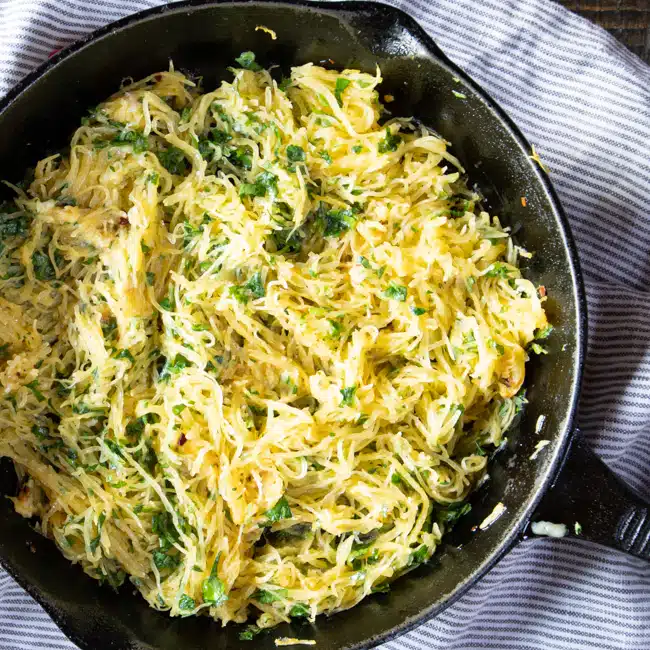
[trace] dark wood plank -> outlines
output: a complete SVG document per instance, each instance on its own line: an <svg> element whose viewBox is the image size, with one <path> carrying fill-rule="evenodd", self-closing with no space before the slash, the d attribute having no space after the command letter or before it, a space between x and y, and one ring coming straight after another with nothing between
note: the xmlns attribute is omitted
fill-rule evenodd
<svg viewBox="0 0 650 650"><path fill-rule="evenodd" d="M633 52L650 64L650 0L555 0L578 14L605 28L616 38L623 43Z"/></svg>

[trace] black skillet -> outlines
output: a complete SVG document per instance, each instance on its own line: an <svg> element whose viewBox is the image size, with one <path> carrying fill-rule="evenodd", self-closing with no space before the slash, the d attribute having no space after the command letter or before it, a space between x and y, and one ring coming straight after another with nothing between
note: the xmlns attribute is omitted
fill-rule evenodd
<svg viewBox="0 0 650 650"><path fill-rule="evenodd" d="M582 524L582 537L650 559L650 530L645 502L616 479L578 437L574 424L585 347L586 310L577 257L565 216L546 175L530 159L531 148L504 112L442 52L409 16L391 7L367 2L325 3L203 2L198 0L154 8L108 26L59 53L18 85L0 104L0 178L16 179L28 167L49 152L64 145L86 110L115 91L124 77L138 78L167 67L170 57L176 66L202 75L208 90L230 74L226 69L243 50L253 50L264 65L279 64L284 71L294 64L332 60L335 66L373 70L378 63L385 79L381 91L397 98L390 108L397 115L414 115L453 143L453 149L485 196L486 206L516 228L519 242L536 253L526 270L527 277L548 288L547 311L556 328L549 341L550 355L531 360L527 370L528 407L508 436L508 446L493 459L489 481L473 498L473 509L447 538L431 563L397 580L389 594L372 596L351 610L308 624L285 624L247 644L238 639L238 626L221 627L207 618L172 619L151 609L125 585L118 594L90 579L64 559L51 542L36 534L5 498L0 503L0 562L80 647L90 650L198 650L254 647L271 650L278 635L315 639L319 650L366 648L395 637L439 613L485 574L509 548L525 537L529 522L540 519L566 523L572 535L574 522ZM500 501L507 509L486 531L476 528ZM16 488L12 469L0 473L0 490L7 495ZM551 440L535 462L529 459L540 439ZM277 31L277 41L254 28L260 24ZM540 414L546 416L541 433L534 432Z"/></svg>

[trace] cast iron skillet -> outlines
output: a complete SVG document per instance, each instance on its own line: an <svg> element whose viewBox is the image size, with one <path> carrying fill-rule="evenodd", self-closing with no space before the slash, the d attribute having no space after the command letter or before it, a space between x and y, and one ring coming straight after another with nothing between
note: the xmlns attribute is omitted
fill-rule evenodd
<svg viewBox="0 0 650 650"><path fill-rule="evenodd" d="M562 209L546 175L529 159L530 147L503 111L457 67L450 62L411 17L391 7L367 2L326 3L206 2L195 0L149 10L112 24L58 54L21 82L0 104L0 178L14 179L45 154L64 145L84 112L116 90L124 77L138 78L167 67L170 57L176 66L203 75L205 89L230 76L226 68L242 50L254 50L263 64L290 65L332 59L337 67L353 67L371 71L379 63L384 77L382 92L398 98L390 106L395 115L414 115L445 137L483 193L488 208L517 228L517 239L536 254L525 272L533 281L549 287L548 314L556 329L550 340L550 355L531 361L527 369L528 407L509 435L508 447L493 459L490 481L473 497L473 509L448 536L431 563L397 580L389 594L372 596L353 609L310 624L288 623L255 640L255 648L272 649L278 635L315 639L319 650L366 648L395 637L440 612L480 579L511 546L523 538L530 520L547 519L570 526L580 521L584 538L650 558L650 528L644 501L620 483L580 440L573 426L585 347L586 309L576 253ZM189 650L244 648L237 625L224 628L206 618L172 619L151 609L125 585L118 594L90 579L63 558L51 542L36 534L5 498L0 503L0 562L39 601L72 640L84 649ZM507 511L487 530L475 529L500 501ZM0 475L0 489L5 495L16 489L14 472L7 467ZM528 459L540 438L552 441L535 462ZM278 32L276 42L254 27L262 24ZM533 433L540 414L546 418L540 435ZM452 91L462 92L467 99L456 98Z"/></svg>

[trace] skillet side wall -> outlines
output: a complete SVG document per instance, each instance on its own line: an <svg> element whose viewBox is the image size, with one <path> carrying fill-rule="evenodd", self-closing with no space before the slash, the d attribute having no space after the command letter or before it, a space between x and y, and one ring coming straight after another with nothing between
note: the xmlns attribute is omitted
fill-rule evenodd
<svg viewBox="0 0 650 650"><path fill-rule="evenodd" d="M20 95L10 94L0 115L0 177L17 182L25 169L45 155L63 147L87 110L117 90L123 77L139 78L167 67L170 57L178 68L202 75L206 90L231 77L226 69L243 50L254 50L262 65L279 64L285 72L291 65L333 59L337 68L356 67L372 72L379 63L384 79L380 94L393 94L397 100L388 107L394 115L413 115L445 137L484 196L486 208L517 229L517 241L536 254L527 266L526 277L549 288L547 312L556 329L549 342L550 355L531 361L527 368L528 406L519 424L509 433L507 448L496 456L490 471L491 479L473 498L473 512L462 520L430 563L395 582L391 594L371 597L352 610L311 624L284 625L255 640L255 648L272 649L277 635L316 639L319 650L366 647L402 632L452 602L511 546L557 466L569 434L579 385L585 315L576 257L555 197L539 169L528 158L531 149L471 81L445 59L412 20L396 9L363 3L306 5L252 2L190 7L192 3L152 9L140 23L130 18L99 32L100 36L55 57L38 80L26 84ZM152 610L125 585L118 596L69 565L51 543L33 532L5 498L0 501L0 556L4 565L48 610L73 640L88 650L152 648L163 650L252 647L239 641L237 627L222 628L206 619L173 620ZM508 509L488 531L471 532L501 500ZM16 487L11 464L2 463L0 492L11 495ZM536 462L528 460L540 438L553 441ZM253 28L262 24L278 32L277 42ZM541 435L533 434L538 416L547 417ZM455 97L453 91L466 94L466 100Z"/></svg>

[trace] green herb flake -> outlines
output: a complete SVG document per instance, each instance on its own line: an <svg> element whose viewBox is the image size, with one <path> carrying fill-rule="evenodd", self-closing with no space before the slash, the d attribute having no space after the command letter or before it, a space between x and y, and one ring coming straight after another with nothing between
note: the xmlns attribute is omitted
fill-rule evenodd
<svg viewBox="0 0 650 650"><path fill-rule="evenodd" d="M286 497L282 496L278 501L271 509L265 512L265 516L267 520L266 525L285 519L288 519L292 517L292 513Z"/></svg>
<svg viewBox="0 0 650 650"><path fill-rule="evenodd" d="M263 298L265 295L265 289L261 274L260 272L256 272L245 284L231 286L229 290L230 295L242 304L247 304L251 298L256 299Z"/></svg>
<svg viewBox="0 0 650 650"><path fill-rule="evenodd" d="M270 590L257 590L252 596L253 599L263 604L269 604L286 599L289 590L277 587Z"/></svg>
<svg viewBox="0 0 650 650"><path fill-rule="evenodd" d="M423 544L410 554L407 566L416 566L422 564L427 561L430 554L429 547Z"/></svg>
<svg viewBox="0 0 650 650"><path fill-rule="evenodd" d="M101 531L106 518L106 515L103 511L98 518L97 527L97 534L90 542L89 546L92 553L94 553L98 546L101 540Z"/></svg>
<svg viewBox="0 0 650 650"><path fill-rule="evenodd" d="M254 625L247 625L245 629L239 633L239 640L247 641L254 640L252 639L263 631L258 627L259 626Z"/></svg>
<svg viewBox="0 0 650 650"><path fill-rule="evenodd" d="M179 565L180 561L179 557L175 555L170 555L167 553L160 550L153 551L152 558L155 566L160 570L173 570Z"/></svg>
<svg viewBox="0 0 650 650"><path fill-rule="evenodd" d="M378 148L378 152L382 154L397 151L398 147L401 142L401 138L399 134L392 134L389 128L387 126L385 133L385 137L379 143Z"/></svg>
<svg viewBox="0 0 650 650"><path fill-rule="evenodd" d="M177 374L179 373L190 365L190 361L185 357L181 354L177 354L172 362L166 364L166 371L172 374Z"/></svg>
<svg viewBox="0 0 650 650"><path fill-rule="evenodd" d="M222 605L228 600L228 596L225 591L225 586L222 580L219 578L217 573L219 560L221 553L218 553L214 561L209 578L204 581L202 585L202 589L203 601L207 604L217 607Z"/></svg>
<svg viewBox="0 0 650 650"><path fill-rule="evenodd" d="M428 312L425 308L415 306L410 308L413 314L417 316L421 316Z"/></svg>
<svg viewBox="0 0 650 650"><path fill-rule="evenodd" d="M34 251L31 258L33 268L36 279L43 281L50 281L56 279L56 274L54 266L48 254L41 251Z"/></svg>
<svg viewBox="0 0 650 650"><path fill-rule="evenodd" d="M286 150L287 160L291 163L302 162L306 160L306 155L304 150L302 147L295 145L289 145Z"/></svg>
<svg viewBox="0 0 650 650"><path fill-rule="evenodd" d="M342 327L341 323L337 320L331 319L327 319L330 327L330 336L334 339L339 339L342 333Z"/></svg>
<svg viewBox="0 0 650 650"><path fill-rule="evenodd" d="M14 237L24 237L28 235L30 222L28 217L19 213L17 206L13 203L5 202L0 205L0 241Z"/></svg>
<svg viewBox="0 0 650 650"><path fill-rule="evenodd" d="M34 424L31 429L32 434L34 434L36 438L42 441L49 439L50 432L48 427L43 425L38 425Z"/></svg>
<svg viewBox="0 0 650 650"><path fill-rule="evenodd" d="M39 389L39 384L38 380L35 380L24 386L32 391L32 392L38 401L41 402L45 401L46 399L42 392Z"/></svg>
<svg viewBox="0 0 650 650"><path fill-rule="evenodd" d="M549 337L552 332L555 328L549 324L543 328L536 331L535 334L535 340L543 340Z"/></svg>
<svg viewBox="0 0 650 650"><path fill-rule="evenodd" d="M259 71L263 68L256 62L256 58L255 54L251 51L245 51L240 54L235 60L241 67L247 70L254 71Z"/></svg>
<svg viewBox="0 0 650 650"><path fill-rule="evenodd" d="M357 387L358 386L354 385L349 387L346 387L340 390L342 398L339 406L353 406Z"/></svg>
<svg viewBox="0 0 650 650"><path fill-rule="evenodd" d="M530 346L530 350L534 353L540 355L544 355L548 354L548 350L539 344L535 342L533 342Z"/></svg>
<svg viewBox="0 0 650 650"><path fill-rule="evenodd" d="M290 608L289 615L293 618L306 618L310 616L311 612L310 608L306 604L300 603L296 603Z"/></svg>
<svg viewBox="0 0 650 650"><path fill-rule="evenodd" d="M161 164L169 173L177 175L183 175L187 172L188 164L183 151L175 147L170 147L170 148L157 152L157 156Z"/></svg>
<svg viewBox="0 0 650 650"><path fill-rule="evenodd" d="M327 151L319 151L319 156L329 165L331 165L333 161L330 155Z"/></svg>
<svg viewBox="0 0 650 650"><path fill-rule="evenodd" d="M342 97L343 93L350 84L351 82L350 80L342 77L338 77L336 81L334 93L339 106L343 105Z"/></svg>
<svg viewBox="0 0 650 650"><path fill-rule="evenodd" d="M489 268L486 273L485 272L486 277L495 278L507 278L511 271L504 263L498 262L494 262Z"/></svg>
<svg viewBox="0 0 650 650"><path fill-rule="evenodd" d="M182 610L193 610L196 606L195 600L186 594L183 594L179 600L179 608Z"/></svg>
<svg viewBox="0 0 650 650"><path fill-rule="evenodd" d="M356 220L355 212L351 209L328 209L326 204L321 202L316 213L317 220L322 230L325 237L340 236L354 227Z"/></svg>
<svg viewBox="0 0 650 650"><path fill-rule="evenodd" d="M241 198L250 196L251 197L263 197L267 195L267 193L273 196L277 193L277 176L269 172L262 172L256 179L254 183L242 183L239 187L239 195Z"/></svg>
<svg viewBox="0 0 650 650"><path fill-rule="evenodd" d="M407 287L391 282L387 288L384 293L384 297L389 299L394 300L401 302L405 302L407 297Z"/></svg>
<svg viewBox="0 0 650 650"><path fill-rule="evenodd" d="M471 504L467 503L462 503L458 504L454 504L445 509L440 510L439 515L439 519L442 523L446 523L449 526L455 524L458 519L471 511Z"/></svg>
<svg viewBox="0 0 650 650"><path fill-rule="evenodd" d="M462 93L455 90L452 90L453 95L457 98L461 99L465 99L467 98L465 94Z"/></svg>

